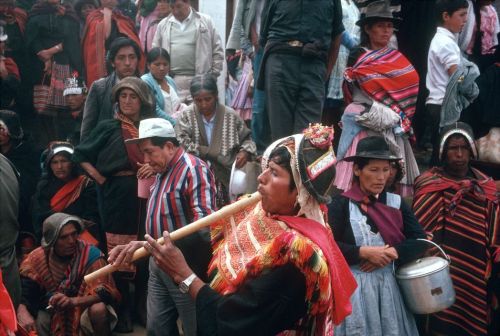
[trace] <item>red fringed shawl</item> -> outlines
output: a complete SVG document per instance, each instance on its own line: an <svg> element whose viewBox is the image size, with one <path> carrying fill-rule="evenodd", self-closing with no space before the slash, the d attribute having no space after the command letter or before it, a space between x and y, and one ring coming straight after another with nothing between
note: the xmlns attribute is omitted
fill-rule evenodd
<svg viewBox="0 0 500 336"><path fill-rule="evenodd" d="M291 263L304 274L306 281L306 289L307 315L299 322L300 328L295 331L295 335L331 335L333 331L333 323L339 323L351 312L350 297L356 288L356 284L342 255L338 251L331 232L320 224L305 218L297 218L288 224L290 218L284 217L272 218L266 215L260 203L254 207L250 207L233 217L214 224L211 231L214 245L214 255L209 268L209 274L216 274L210 286L221 294L226 295L235 292L244 283L245 279L258 277L263 271ZM312 223L322 227L312 231L311 236L316 236L318 244L301 233L307 231L304 227ZM324 250L318 245L325 246L329 244L333 244ZM252 230L252 239L249 238L248 230ZM333 264L327 262L333 259ZM298 222L304 220L303 224Z"/></svg>
<svg viewBox="0 0 500 336"><path fill-rule="evenodd" d="M390 48L384 48L379 50L369 51L363 54L357 61L353 67L347 68L344 77L349 82L355 81L363 91L375 100L388 106L400 116L402 121L402 128L405 132L409 132L411 128L411 123L410 118L414 115L415 111L419 85L419 78L418 74L412 65L405 56L398 51Z"/></svg>
<svg viewBox="0 0 500 336"><path fill-rule="evenodd" d="M89 14L86 20L86 24L82 43L83 59L86 70L86 74L87 86L90 87L94 81L103 77L107 76L105 40L106 40L104 28L104 16L99 8ZM112 19L115 23L119 32L124 35L133 40L140 46L141 44L135 30L134 22L131 19L114 10L112 14ZM145 58L141 49L141 55L138 66L138 70L142 74L145 68Z"/></svg>

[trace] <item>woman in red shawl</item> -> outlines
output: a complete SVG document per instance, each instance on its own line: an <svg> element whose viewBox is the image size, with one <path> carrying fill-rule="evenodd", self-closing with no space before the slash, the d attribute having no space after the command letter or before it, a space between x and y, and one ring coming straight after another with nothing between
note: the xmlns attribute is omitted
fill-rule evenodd
<svg viewBox="0 0 500 336"><path fill-rule="evenodd" d="M43 221L52 214L56 212L62 212L82 218L90 232L85 232L84 240L97 246L100 237L99 214L97 204L97 196L94 181L89 178L81 172L78 166L71 161L74 150L72 145L67 142L55 142L50 145L48 151L43 174L37 186L37 190L34 197L33 204L33 225L37 238L41 239Z"/></svg>
<svg viewBox="0 0 500 336"><path fill-rule="evenodd" d="M339 160L355 154L358 142L365 137L375 135L384 137L392 152L404 160L404 176L401 182L401 193L403 197L411 194L413 181L419 173L417 164L408 139L412 136L411 118L414 114L419 82L419 77L414 68L405 56L398 51L390 47L390 40L393 35L395 25L399 21L393 15L386 1L381 0L370 3L366 8L366 16L357 22L361 29L361 43L360 47L352 51L345 74L344 95L348 104L342 117L342 126L343 130L339 143L338 154ZM334 183L338 188L345 191L351 188L352 175L352 162L340 161L337 167L337 175Z"/></svg>
<svg viewBox="0 0 500 336"><path fill-rule="evenodd" d="M118 5L118 0L101 0L102 8L93 11L87 16L86 25L84 30L82 43L83 47L83 60L85 65L87 85L89 88L95 80L105 77L108 73L106 67L106 54L112 42L118 37L128 37L137 43L137 45L141 45L140 41L136 32L134 22L114 8ZM141 75L144 71L145 65L145 58L143 54L140 58L139 69Z"/></svg>

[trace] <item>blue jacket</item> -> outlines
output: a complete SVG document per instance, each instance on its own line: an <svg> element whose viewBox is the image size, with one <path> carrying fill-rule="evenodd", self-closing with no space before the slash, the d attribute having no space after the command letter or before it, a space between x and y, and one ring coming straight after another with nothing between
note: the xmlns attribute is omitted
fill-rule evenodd
<svg viewBox="0 0 500 336"><path fill-rule="evenodd" d="M150 88L152 93L155 98L156 102L156 111L155 109L156 116L167 120L171 122L174 127L176 122L171 116L167 115L164 109L165 104L164 97L161 91L161 89L158 83L150 73L146 73L141 78ZM170 76L166 76L167 83L177 92L177 88L174 81Z"/></svg>

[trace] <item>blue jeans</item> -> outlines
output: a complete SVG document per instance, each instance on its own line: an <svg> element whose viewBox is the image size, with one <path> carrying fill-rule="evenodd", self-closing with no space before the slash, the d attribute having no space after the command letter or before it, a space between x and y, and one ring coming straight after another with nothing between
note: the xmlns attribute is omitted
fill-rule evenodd
<svg viewBox="0 0 500 336"><path fill-rule="evenodd" d="M270 143L270 129L268 117L265 108L265 92L256 88L256 84L255 84L253 94L252 117L251 126L252 138L256 144L258 153L263 153ZM257 83L259 73L263 54L263 48L260 48L255 54L253 62L254 82Z"/></svg>
<svg viewBox="0 0 500 336"><path fill-rule="evenodd" d="M180 315L185 336L196 336L196 310L195 303L189 294L184 294L179 291L178 287L169 276L158 267L152 257L149 260L149 270L150 272L148 284L147 309L147 336L178 336L177 319Z"/></svg>

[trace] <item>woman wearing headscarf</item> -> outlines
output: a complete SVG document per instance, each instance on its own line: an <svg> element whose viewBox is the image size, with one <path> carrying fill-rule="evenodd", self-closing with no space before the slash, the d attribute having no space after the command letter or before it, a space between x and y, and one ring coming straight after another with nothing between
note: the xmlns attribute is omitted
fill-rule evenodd
<svg viewBox="0 0 500 336"><path fill-rule="evenodd" d="M357 22L361 29L361 47L351 52L349 66L345 73L345 90L344 97L350 103L347 107L341 120L343 129L340 140L338 152L339 160L347 156L354 155L358 142L365 137L371 135L378 135L383 136L393 152L403 159L405 166L405 174L401 184L401 192L403 196L411 194L413 181L419 172L409 141L412 135L411 118L414 114L419 82L419 77L414 68L404 55L388 46L394 31L394 26L398 21L392 14L386 1L380 0L367 4L365 16ZM337 175L335 183L339 189L346 190L350 189L352 178L352 162L340 161L337 167Z"/></svg>
<svg viewBox="0 0 500 336"><path fill-rule="evenodd" d="M140 201L137 195L138 183L138 177L143 178L151 177L155 174L148 165L143 163L143 156L136 145L126 146L125 140L138 137L138 127L140 120L154 117L154 101L146 84L137 77L126 77L113 87L112 96L114 103L115 114L114 119L101 121L85 140L76 147L73 156L73 161L78 163L98 185L100 200L99 208L101 212L103 230L106 238L108 251L117 245L124 244L137 239L144 207L144 201ZM132 272L132 268L125 268L114 278L123 296L122 305L118 312L119 318L118 327L120 331L128 331L132 329L130 313L132 308L129 299L129 283L125 274Z"/></svg>
<svg viewBox="0 0 500 336"><path fill-rule="evenodd" d="M251 137L251 133L241 118L233 109L218 102L218 92L216 79L210 74L194 76L191 85L190 90L194 103L184 110L179 117L175 126L177 136L180 143L186 151L199 157L210 164L217 181L217 200L219 206L227 204L231 169L234 162L238 169L243 168L256 154L256 146Z"/></svg>
<svg viewBox="0 0 500 336"><path fill-rule="evenodd" d="M83 221L78 217L62 213L54 213L43 222L43 236L41 242L41 246L36 249L21 263L20 272L22 287L22 294L21 301L17 310L17 318L20 326L24 328L25 334L45 336L111 335L111 331L116 322L116 314L113 307L119 299L119 294L116 289L112 276L108 275L90 283L83 281L84 276L107 265L105 257L98 248L79 239L77 235L83 231Z"/></svg>
<svg viewBox="0 0 500 336"><path fill-rule="evenodd" d="M37 238L41 239L43 222L47 217L56 212L63 212L68 214L77 216L85 222L85 226L90 229L92 237L86 236L90 241L96 245L100 237L99 226L99 214L97 204L97 196L95 186L95 182L81 172L78 165L72 162L72 157L74 150L73 146L67 142L54 142L49 147L45 162L43 174L38 184L33 203L33 224Z"/></svg>
<svg viewBox="0 0 500 336"><path fill-rule="evenodd" d="M391 171L391 162L396 162L400 159L393 155L384 139L378 136L363 138L358 144L356 154L345 158L346 161L353 162L354 182L351 188L345 192L334 197L328 208L329 221L336 241L348 263L358 285L352 299L352 314L340 325L335 328L334 335L418 335L414 317L405 305L393 272L392 262L405 263L422 255L426 248L425 243L415 240L419 238L425 238L425 234L410 208L399 195L384 191Z"/></svg>

